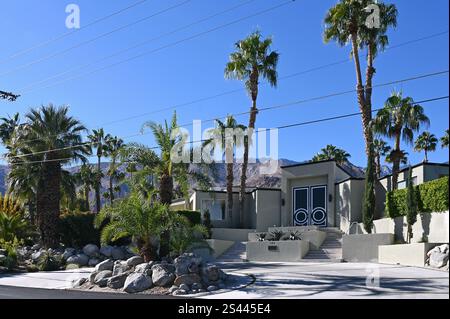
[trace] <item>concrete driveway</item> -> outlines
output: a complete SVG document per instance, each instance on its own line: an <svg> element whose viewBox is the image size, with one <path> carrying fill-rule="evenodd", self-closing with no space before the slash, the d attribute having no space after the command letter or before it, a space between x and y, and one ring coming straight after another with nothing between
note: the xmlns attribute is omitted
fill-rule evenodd
<svg viewBox="0 0 450 319"><path fill-rule="evenodd" d="M408 267L397 265L387 265L370 263L239 263L224 263L220 265L228 272L252 274L255 278L255 282L243 289L210 295L204 298L231 298L236 299L251 298L331 298L335 299L360 298L390 298L394 299L407 298L449 298L449 272L415 267Z"/></svg>

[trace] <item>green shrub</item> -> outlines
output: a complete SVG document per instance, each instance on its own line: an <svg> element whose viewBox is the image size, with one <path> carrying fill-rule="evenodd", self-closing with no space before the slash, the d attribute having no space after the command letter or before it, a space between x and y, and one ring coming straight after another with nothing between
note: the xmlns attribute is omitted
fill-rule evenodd
<svg viewBox="0 0 450 319"><path fill-rule="evenodd" d="M63 261L61 256L56 256L49 252L44 252L38 261L37 266L40 271L53 271L60 270L61 266L63 265Z"/></svg>
<svg viewBox="0 0 450 319"><path fill-rule="evenodd" d="M17 258L18 260L17 251L18 247L22 244L22 241L21 241L16 238L15 238L11 241L6 241L2 239L0 239L0 248L1 248L6 250L6 259L4 259L0 265L5 267L11 270L17 266Z"/></svg>
<svg viewBox="0 0 450 319"><path fill-rule="evenodd" d="M91 243L98 245L100 244L100 229L96 229L94 226L94 220L96 215L92 213L72 212L63 214L60 218L59 228L59 232L61 237L61 241L65 246L70 247L76 247L80 248L87 244Z"/></svg>
<svg viewBox="0 0 450 319"><path fill-rule="evenodd" d="M415 187L419 213L443 212L449 210L449 184L448 186L449 179L447 176L439 179L424 183ZM385 211L388 217L393 218L406 215L407 209L407 189L402 189L389 192L386 195Z"/></svg>
<svg viewBox="0 0 450 319"><path fill-rule="evenodd" d="M205 210L205 211L203 214L203 219L202 223L205 227L207 231L207 239L210 239L212 236L212 225L209 210Z"/></svg>
<svg viewBox="0 0 450 319"><path fill-rule="evenodd" d="M179 210L181 211L176 211L176 213L187 218L190 221L191 225L196 225L201 224L201 213L197 211L183 210Z"/></svg>
<svg viewBox="0 0 450 319"><path fill-rule="evenodd" d="M30 228L28 223L23 217L22 213L9 214L0 210L0 239L7 241L13 241L15 237L21 239L26 237L28 233Z"/></svg>

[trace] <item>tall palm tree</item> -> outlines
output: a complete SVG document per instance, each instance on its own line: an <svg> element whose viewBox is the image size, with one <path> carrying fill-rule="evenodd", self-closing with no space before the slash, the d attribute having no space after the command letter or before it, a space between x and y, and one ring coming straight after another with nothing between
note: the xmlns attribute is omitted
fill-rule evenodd
<svg viewBox="0 0 450 319"><path fill-rule="evenodd" d="M79 185L82 185L83 195L84 199L84 203L83 207L85 211L90 211L89 195L92 187L95 186L96 182L96 178L97 176L93 166L87 163L83 163L83 164L80 168L79 173L78 171L75 175Z"/></svg>
<svg viewBox="0 0 450 319"><path fill-rule="evenodd" d="M0 126L0 138L5 146L7 146L8 142L11 138L13 134L17 127L19 127L20 123L20 117L19 113L15 113L12 117L8 116L8 118L0 118L1 123Z"/></svg>
<svg viewBox="0 0 450 319"><path fill-rule="evenodd" d="M424 162L428 162L428 152L437 150L436 149L436 145L437 147L438 140L435 135L427 131L426 131L419 135L415 142L414 150L419 152L423 150L425 155Z"/></svg>
<svg viewBox="0 0 450 319"><path fill-rule="evenodd" d="M38 226L43 244L47 247L56 247L59 243L59 238L57 228L60 210L61 191L62 179L62 165L81 159L85 161L85 155L89 155L89 149L86 145L82 143L82 133L87 130L79 121L68 115L69 108L65 106L55 108L52 104L31 110L26 115L26 123L15 143L14 147L18 154L25 154L30 152L37 153L42 161L38 166L39 172L39 177L36 190L36 206ZM14 166L14 160L9 163Z"/></svg>
<svg viewBox="0 0 450 319"><path fill-rule="evenodd" d="M226 174L227 186L227 205L228 217L231 223L233 220L233 188L234 176L233 172L234 164L234 148L242 146L242 139L239 138L234 134L236 129L243 131L245 131L246 127L237 123L237 122L233 116L230 115L226 117L224 122L217 119L216 122L216 128L212 130L212 135L216 137L214 140L217 144L212 146L223 151L223 155L225 159L227 175Z"/></svg>
<svg viewBox="0 0 450 319"><path fill-rule="evenodd" d="M373 142L374 148L375 159L376 169L376 174L379 179L381 176L381 157L385 157L390 153L391 149L391 148L386 142L381 139L374 139L374 144Z"/></svg>
<svg viewBox="0 0 450 319"><path fill-rule="evenodd" d="M97 162L97 170L96 183L94 187L95 191L96 205L96 212L99 213L101 209L101 179L103 175L101 168L101 159L104 155L107 149L106 142L110 137L109 133L105 135L103 127L99 129L97 130L92 130L92 132L88 137L91 142L91 147L96 148Z"/></svg>
<svg viewBox="0 0 450 319"><path fill-rule="evenodd" d="M372 115L372 105L371 101L372 91L372 83L373 77L376 71L374 67L374 61L379 51L383 51L389 42L386 34L389 28L397 26L397 10L395 5L382 3L381 1L369 0L340 0L338 4L329 9L324 20L325 24L324 39L326 44L332 40L336 41L340 46L346 46L350 41L352 49L352 56L355 64L357 97L359 106L361 112L365 143L367 156L369 157L370 146L373 142L373 135L370 126ZM364 10L370 5L376 5L379 9L379 18L380 26L371 28L366 23L370 13ZM359 51L367 48L367 61L365 85L363 82Z"/></svg>
<svg viewBox="0 0 450 319"><path fill-rule="evenodd" d="M383 108L377 112L376 118L373 121L373 128L376 133L390 138L394 138L394 148L390 155L393 164L392 181L392 185L393 189L397 189L398 175L402 156L401 145L401 140L408 144L412 144L414 135L414 132L418 132L422 125L429 125L430 122L428 118L424 113L423 107L415 103L411 97L403 97L401 92L393 92L391 96L387 100Z"/></svg>
<svg viewBox="0 0 450 319"><path fill-rule="evenodd" d="M116 136L114 137L109 137L106 141L106 154L110 159L110 163L109 168L107 174L109 177L109 195L110 203L114 202L114 190L113 181L119 177L118 170L117 160L119 156L121 148L124 146L124 141Z"/></svg>
<svg viewBox="0 0 450 319"><path fill-rule="evenodd" d="M248 128L249 130L248 134L244 139L244 149L240 188L240 218L241 226L244 226L244 204L246 184L249 148L250 139L256 122L256 116L258 112L257 106L260 78L266 79L269 84L273 87L277 87L277 67L279 59L279 54L275 51L269 51L273 40L270 38L262 39L261 33L258 30L242 40L238 41L235 45L236 51L230 54L229 61L225 67L225 78L235 79L243 81L252 101L252 105L250 109L250 115Z"/></svg>
<svg viewBox="0 0 450 319"><path fill-rule="evenodd" d="M441 147L444 148L448 148L449 146L449 132L448 128L445 132L445 135L440 139L441 143Z"/></svg>
<svg viewBox="0 0 450 319"><path fill-rule="evenodd" d="M341 164L347 162L348 160L351 156L349 153L342 149L340 149L333 145L327 145L326 147L321 149L321 152L314 156L312 159L313 162L321 161L326 160L334 160L338 163Z"/></svg>

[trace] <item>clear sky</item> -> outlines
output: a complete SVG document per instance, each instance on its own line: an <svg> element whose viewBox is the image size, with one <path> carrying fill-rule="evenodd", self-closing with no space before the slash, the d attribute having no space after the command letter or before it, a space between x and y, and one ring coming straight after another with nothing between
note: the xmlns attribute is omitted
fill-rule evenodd
<svg viewBox="0 0 450 319"><path fill-rule="evenodd" d="M284 2L286 0L220 0L193 0L179 7L41 62L21 68L26 65L177 4L186 0L150 0L121 14L11 60L7 58L17 52L67 32L65 6L71 2L80 6L82 26L138 1L136 0L74 0L70 1L56 0L2 0L0 15L0 89L24 94L15 103L0 101L0 117L19 112L23 115L29 108L51 103L57 105L68 104L72 115L79 119L90 129L103 126L108 133L124 137L138 133L144 121L161 121L172 116L171 110L105 125L110 122L204 98L243 87L241 82L224 79L223 70L235 42L258 28L264 36L273 35L273 49L280 53L279 73L281 77L345 59L349 62L278 81L278 87L261 86L258 105L264 107L355 89L355 74L349 47L340 48L335 43L325 44L322 39L323 19L328 8L335 4L336 0L297 0L280 8L189 40L97 72L92 71L122 60L156 49ZM298 161L309 159L327 144L333 144L348 151L354 164L366 166L360 116L346 119L281 130L279 134L279 156ZM376 71L375 84L383 83L448 69L449 45L448 34L389 50L375 60ZM398 27L388 33L392 46L447 30L449 23L447 0L402 0L395 2L399 10ZM259 113L256 126L266 128L344 114L358 111L356 95L354 93ZM179 122L186 123L249 110L250 102L245 90L178 108ZM400 89L417 101L448 95L448 74L374 89L373 108L381 107L393 89ZM92 62L146 40L151 39L247 1L248 3L232 11L104 61L81 70L68 72L61 78L24 90L30 84ZM448 127L449 108L448 99L423 105L431 121L430 131L440 137ZM439 149L430 155L430 160L438 162L448 161L448 150ZM155 146L150 134L124 140L139 142ZM423 154L414 153L410 146L403 146L410 154L410 162L416 163L422 160ZM247 115L236 118L245 125L249 119ZM51 85L65 78L72 79L56 85Z"/></svg>

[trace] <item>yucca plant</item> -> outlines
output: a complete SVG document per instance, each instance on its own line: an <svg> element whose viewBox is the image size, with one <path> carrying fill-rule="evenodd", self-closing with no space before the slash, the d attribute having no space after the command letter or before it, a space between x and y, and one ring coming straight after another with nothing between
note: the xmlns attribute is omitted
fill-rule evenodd
<svg viewBox="0 0 450 319"><path fill-rule="evenodd" d="M4 212L0 211L0 239L7 241L12 241L16 238L25 238L29 230L28 222L24 219L22 214L8 214Z"/></svg>
<svg viewBox="0 0 450 319"><path fill-rule="evenodd" d="M60 269L63 263L62 257L60 256L55 255L50 252L46 251L41 256L38 261L37 265L39 270L42 271L55 271Z"/></svg>

